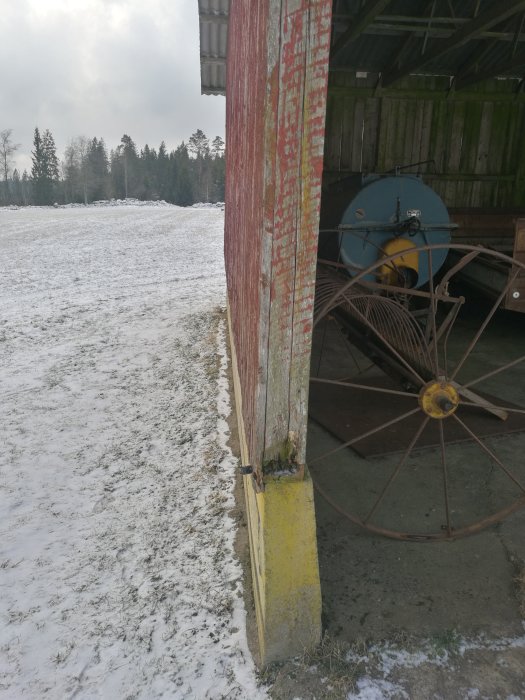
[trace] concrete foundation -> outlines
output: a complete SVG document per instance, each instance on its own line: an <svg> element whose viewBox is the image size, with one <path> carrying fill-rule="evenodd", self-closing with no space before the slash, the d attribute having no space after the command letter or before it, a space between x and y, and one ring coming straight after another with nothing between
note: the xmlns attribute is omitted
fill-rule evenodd
<svg viewBox="0 0 525 700"><path fill-rule="evenodd" d="M261 665L291 657L318 643L321 635L321 596L318 561L313 489L309 473L305 470L295 475L273 475L264 477L264 489L259 488L252 474L243 477L249 536L252 580L259 644L259 661ZM248 465L250 461L246 442L235 347L230 333L230 342L234 387L242 464Z"/></svg>

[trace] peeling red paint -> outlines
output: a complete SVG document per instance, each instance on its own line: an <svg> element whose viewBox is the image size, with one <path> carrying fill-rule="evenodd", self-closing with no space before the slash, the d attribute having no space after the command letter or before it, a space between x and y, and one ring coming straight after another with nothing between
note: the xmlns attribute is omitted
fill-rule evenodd
<svg viewBox="0 0 525 700"><path fill-rule="evenodd" d="M309 367L322 164L332 0L232 0L230 12L227 102L227 187L225 249L229 299L241 381L244 418L251 459L256 466L287 440L289 430L298 434L300 458L304 458Z"/></svg>

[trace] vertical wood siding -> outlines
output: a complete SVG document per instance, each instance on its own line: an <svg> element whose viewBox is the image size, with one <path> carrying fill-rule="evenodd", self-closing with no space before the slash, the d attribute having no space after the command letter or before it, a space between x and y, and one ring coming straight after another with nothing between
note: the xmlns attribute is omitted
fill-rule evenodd
<svg viewBox="0 0 525 700"><path fill-rule="evenodd" d="M387 95L369 89L365 97L359 89L354 76L338 75L332 76L328 104L325 161L325 169L333 179L336 171L351 172L387 172L395 166L433 160L435 164L421 167L426 179L441 196L449 207L525 207L525 102L509 93L513 86L504 81L496 81L488 86L491 99L483 99L483 93L472 93L471 101L460 94L444 99L443 79L427 77L407 79L400 87L398 98L393 88Z"/></svg>
<svg viewBox="0 0 525 700"><path fill-rule="evenodd" d="M229 19L226 118L227 162L225 226L225 261L232 330L236 346L247 444L251 460L255 461L259 440L255 418L258 414L257 401L264 388L265 378L262 353L264 339L261 327L268 285L268 273L263 267L265 204L264 168L265 162L265 115L268 96L267 92L268 16L269 7L267 2L232 0Z"/></svg>
<svg viewBox="0 0 525 700"><path fill-rule="evenodd" d="M227 184L225 254L233 332L239 361L245 428L252 462L258 467L282 454L292 433L297 451L297 462L304 462L312 315L324 136L324 126L331 19L331 0L233 0L230 11L227 105Z"/></svg>

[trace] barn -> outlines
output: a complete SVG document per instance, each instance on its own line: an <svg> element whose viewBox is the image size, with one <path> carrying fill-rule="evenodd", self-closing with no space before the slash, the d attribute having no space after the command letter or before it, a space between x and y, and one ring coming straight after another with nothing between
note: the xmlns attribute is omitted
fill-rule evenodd
<svg viewBox="0 0 525 700"><path fill-rule="evenodd" d="M202 93L226 95L227 177L225 219L225 257L228 291L228 317L250 539L253 587L262 663L287 657L319 641L321 633L321 591L312 474L324 464L315 486L336 511L367 531L369 539L383 535L404 541L454 540L492 525L525 505L523 465L508 466L521 443L499 456L489 440L496 434L522 440L523 424L523 313L525 306L525 0L266 0L199 0ZM453 447L457 442L478 448L497 477L502 498L483 511L481 494L471 494L473 505L460 507L452 494L453 481L464 496L473 477L453 467L472 461ZM425 504L425 528L416 521L416 507L424 498L404 485L389 510L405 519L393 525L372 518L390 486L425 463L429 478L419 479L444 501L443 513ZM363 476L348 484L338 476L339 462L353 444L360 443L359 459L370 459ZM504 330L495 331L493 349L477 347L504 308ZM431 221L420 206L428 194L446 205ZM461 339L472 329L463 352L448 338L457 316ZM371 357L389 381L382 384L362 368ZM385 486L368 483L373 473L390 458ZM457 381L470 354L477 358L476 374ZM514 370L504 400L493 382ZM366 270L359 266L365 246L376 246ZM375 495L368 517L358 511L369 492ZM493 381L488 394L476 389L480 378ZM447 351L457 359L456 370L446 373ZM390 197L388 213L382 214L377 201ZM405 415L420 420L405 429ZM422 355L433 369L424 375ZM411 453L422 439L427 449ZM319 272L319 257L328 265Z"/></svg>

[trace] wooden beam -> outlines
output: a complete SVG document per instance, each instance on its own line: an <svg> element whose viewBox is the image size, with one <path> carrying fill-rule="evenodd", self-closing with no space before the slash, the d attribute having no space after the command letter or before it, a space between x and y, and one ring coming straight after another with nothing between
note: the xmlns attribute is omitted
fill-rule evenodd
<svg viewBox="0 0 525 700"><path fill-rule="evenodd" d="M495 41L487 41L485 42L479 42L476 48L469 56L459 68L456 74L456 82L462 77L470 73L472 69L484 59L493 49L497 42Z"/></svg>
<svg viewBox="0 0 525 700"><path fill-rule="evenodd" d="M337 39L332 48L331 55L332 59L336 58L346 46L357 38L367 26L373 22L375 18L379 15L391 0L369 0L359 13L351 20L351 24L341 36Z"/></svg>
<svg viewBox="0 0 525 700"><path fill-rule="evenodd" d="M432 50L400 67L385 71L383 75L383 85L387 86L403 77L420 69L428 63L455 49L459 48L469 41L478 37L484 32L519 12L525 10L525 0L508 0L504 3L496 2L488 9L459 29L448 39L442 42Z"/></svg>
<svg viewBox="0 0 525 700"><path fill-rule="evenodd" d="M462 182L516 182L516 174L505 175L497 174L486 174L464 173L459 172L455 173L436 173L424 172L423 177L424 181ZM362 175L361 171L357 171L350 169L325 169L323 172L324 175L344 175L345 177ZM517 178L524 181L525 176Z"/></svg>
<svg viewBox="0 0 525 700"><path fill-rule="evenodd" d="M479 42L475 49L461 65L455 75L455 82L458 83L465 76L472 72L478 64L482 63L483 61L497 45L497 40L489 41ZM512 24L512 19L506 24L506 28L509 32ZM518 33L521 33L521 19L518 28ZM513 55L515 50L515 45L512 50Z"/></svg>
<svg viewBox="0 0 525 700"><path fill-rule="evenodd" d="M379 20L372 23L365 28L362 33L367 36L404 36L408 33L421 39L424 35L428 34L429 38L444 39L450 38L454 32L451 30L432 26L429 30L421 26L417 25L403 25L389 24ZM491 30L480 33L478 38L492 39L512 43L516 40L516 36L514 32L496 31ZM525 34L520 34L517 39L518 43L525 41Z"/></svg>
<svg viewBox="0 0 525 700"><path fill-rule="evenodd" d="M402 41L396 54L392 58L390 65L394 68L399 66L404 56L410 53L417 43L418 39L415 34L409 34L403 42ZM428 26L429 18L428 13L431 13L433 20L434 6L434 0L430 0L423 9L424 14L427 15L426 20ZM379 77L378 86L382 86L382 76Z"/></svg>
<svg viewBox="0 0 525 700"><path fill-rule="evenodd" d="M503 76L505 74L518 69L523 69L525 66L525 50L507 61L503 61L485 70L456 77L455 89L460 90L487 79Z"/></svg>
<svg viewBox="0 0 525 700"><path fill-rule="evenodd" d="M421 100L463 102L525 102L525 93L516 94L514 90L506 92L462 91L449 93L443 89L427 89L406 87L395 89L396 88L381 89L381 98L388 98L410 100ZM329 95L338 95L351 97L372 98L377 97L374 87L342 86L329 86Z"/></svg>

